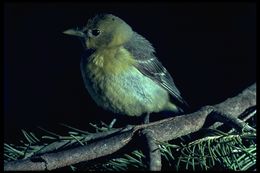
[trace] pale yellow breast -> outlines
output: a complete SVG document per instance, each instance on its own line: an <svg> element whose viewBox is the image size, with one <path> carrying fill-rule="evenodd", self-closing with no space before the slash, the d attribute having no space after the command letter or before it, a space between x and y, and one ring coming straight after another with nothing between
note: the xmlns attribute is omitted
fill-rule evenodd
<svg viewBox="0 0 260 173"><path fill-rule="evenodd" d="M118 47L116 48L112 48L108 49L98 50L93 54L92 55L91 54L90 61L87 68L93 73L102 75L111 74L115 75L125 70L136 63L134 59L130 53L125 49L122 47Z"/></svg>
<svg viewBox="0 0 260 173"><path fill-rule="evenodd" d="M143 75L139 70L134 67L135 61L129 52L122 47L118 48L119 49L97 51L90 57L89 62L86 67L86 75L89 87L87 87L92 96L97 103L99 105L114 112L119 113L125 114L131 116L138 116L146 112L157 112L166 108L169 101L169 97L167 91L161 87L151 79Z"/></svg>

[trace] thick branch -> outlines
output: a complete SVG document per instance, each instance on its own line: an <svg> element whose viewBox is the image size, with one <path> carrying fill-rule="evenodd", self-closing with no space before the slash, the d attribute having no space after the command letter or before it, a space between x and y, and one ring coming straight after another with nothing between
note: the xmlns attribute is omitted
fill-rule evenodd
<svg viewBox="0 0 260 173"><path fill-rule="evenodd" d="M23 160L19 160L7 163L4 166L4 170L51 170L73 164L94 159L111 154L115 152L127 144L130 140L134 139L133 137L135 133L141 129L147 128L146 129L152 132L154 139L158 141L168 141L197 131L202 128L208 115L214 111L220 112L229 116L237 117L247 109L251 107L256 105L256 83L246 89L240 94L232 98L230 98L219 104L211 106L206 106L195 112L190 114L174 117L155 122L149 124L137 125L130 129L123 130L107 137L103 136L100 140L96 140L93 142L87 145L64 151L61 151L56 153L44 154L35 158L28 158Z"/></svg>
<svg viewBox="0 0 260 173"><path fill-rule="evenodd" d="M62 167L77 163L85 160L90 160L111 154L124 146L129 142L131 138L133 133L131 131L127 131L113 137L92 143L88 145L83 146L72 149L59 152L55 153L44 154L40 156L30 158L23 160L19 160L8 163L4 165L4 170L51 170Z"/></svg>

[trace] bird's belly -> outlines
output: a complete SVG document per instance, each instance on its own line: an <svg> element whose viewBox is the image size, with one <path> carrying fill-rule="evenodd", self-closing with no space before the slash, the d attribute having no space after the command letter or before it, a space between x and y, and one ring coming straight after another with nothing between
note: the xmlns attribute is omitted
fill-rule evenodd
<svg viewBox="0 0 260 173"><path fill-rule="evenodd" d="M94 88L89 89L89 92L95 92L91 94L91 95L97 103L99 105L106 109L110 110L116 113L125 114L131 116L138 116L144 113L149 112L158 112L164 109L168 102L169 98L167 91L161 87L156 83L150 79L146 77L135 68L131 67L122 73L118 74L105 74L102 78L103 82L96 82L98 79L92 80Z"/></svg>

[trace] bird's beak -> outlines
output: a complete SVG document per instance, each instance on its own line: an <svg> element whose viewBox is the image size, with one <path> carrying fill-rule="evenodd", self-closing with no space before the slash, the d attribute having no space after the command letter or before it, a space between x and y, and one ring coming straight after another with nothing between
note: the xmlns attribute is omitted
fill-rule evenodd
<svg viewBox="0 0 260 173"><path fill-rule="evenodd" d="M71 29L69 29L62 32L65 34L79 37L86 38L86 34L83 32L79 30Z"/></svg>

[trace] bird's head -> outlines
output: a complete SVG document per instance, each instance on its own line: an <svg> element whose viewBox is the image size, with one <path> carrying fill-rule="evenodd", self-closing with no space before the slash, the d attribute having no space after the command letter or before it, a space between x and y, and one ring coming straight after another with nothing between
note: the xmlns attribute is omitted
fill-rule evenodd
<svg viewBox="0 0 260 173"><path fill-rule="evenodd" d="M76 29L69 29L63 32L65 34L76 36L83 38L86 48L89 49L110 48L122 45L124 43L129 40L133 33L133 32L130 26L121 19L111 14L100 14L102 15L97 15L91 19L88 20L87 25L80 30Z"/></svg>

